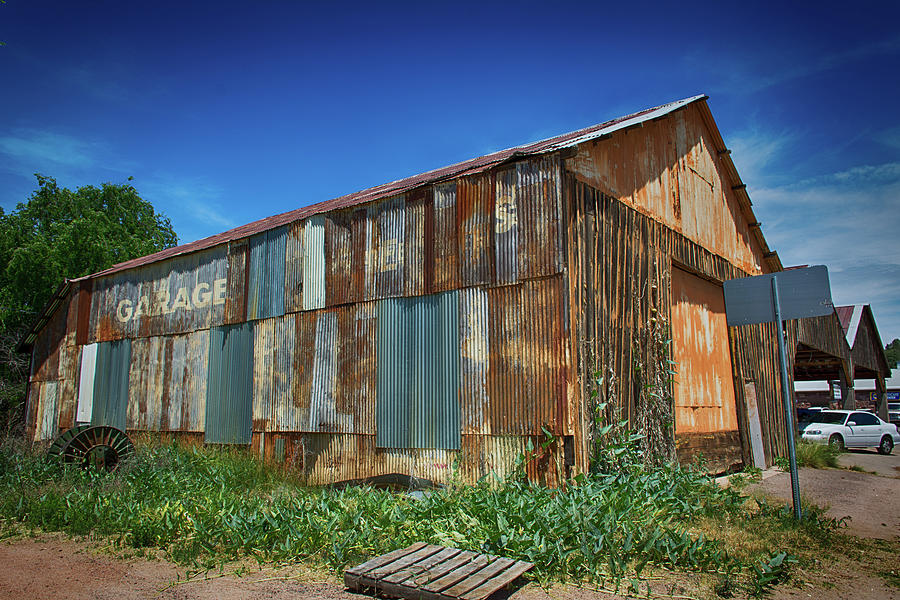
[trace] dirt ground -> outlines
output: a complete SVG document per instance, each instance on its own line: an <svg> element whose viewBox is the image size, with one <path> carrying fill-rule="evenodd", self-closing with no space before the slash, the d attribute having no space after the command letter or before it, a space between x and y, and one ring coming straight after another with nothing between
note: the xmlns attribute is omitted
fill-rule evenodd
<svg viewBox="0 0 900 600"><path fill-rule="evenodd" d="M229 565L224 571L190 576L184 569L164 560L123 555L122 550L111 551L102 541L72 540L58 534L0 540L0 598L29 599L141 599L180 600L214 598L226 600L239 599L365 600L369 596L348 592L336 576L299 567L263 568L253 565ZM841 465L865 469L869 473L846 470L800 470L801 495L829 509L829 514L837 518L850 517L847 534L870 539L868 549L882 544L887 551L861 552L826 567L798 572L789 584L778 588L771 597L777 600L812 598L820 600L883 600L900 597L900 558L893 554L900 529L900 454L885 457L859 450L842 456ZM532 582L499 596L511 600L611 600L621 597L594 589L557 585L547 590ZM697 592L700 578L686 575L651 582L655 596L685 599L709 594L708 583L705 594ZM750 491L790 500L790 480L788 474L772 471ZM890 582L883 577L892 570L895 574Z"/></svg>

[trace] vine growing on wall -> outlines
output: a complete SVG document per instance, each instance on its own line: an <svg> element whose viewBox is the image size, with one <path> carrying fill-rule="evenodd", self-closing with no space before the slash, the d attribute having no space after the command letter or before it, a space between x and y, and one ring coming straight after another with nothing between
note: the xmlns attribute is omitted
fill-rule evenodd
<svg viewBox="0 0 900 600"><path fill-rule="evenodd" d="M650 317L640 330L638 340L639 350L634 353L634 372L636 388L634 428L642 434L639 444L648 463L658 465L675 460L674 418L674 403L673 386L676 373L676 364L672 357L672 342L668 320L651 307Z"/></svg>

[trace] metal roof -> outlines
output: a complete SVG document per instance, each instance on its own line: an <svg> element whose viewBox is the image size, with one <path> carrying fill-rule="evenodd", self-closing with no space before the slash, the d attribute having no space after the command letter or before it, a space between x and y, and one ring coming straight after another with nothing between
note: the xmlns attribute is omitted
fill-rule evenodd
<svg viewBox="0 0 900 600"><path fill-rule="evenodd" d="M579 130L528 144L507 149L399 180L255 221L216 235L114 265L107 269L72 281L77 281L103 276L204 249L234 240L243 238L317 214L362 204L399 194L421 186L456 177L479 173L499 164L518 158L548 153L571 147L659 118L695 102L707 99L706 94L691 97L634 113Z"/></svg>

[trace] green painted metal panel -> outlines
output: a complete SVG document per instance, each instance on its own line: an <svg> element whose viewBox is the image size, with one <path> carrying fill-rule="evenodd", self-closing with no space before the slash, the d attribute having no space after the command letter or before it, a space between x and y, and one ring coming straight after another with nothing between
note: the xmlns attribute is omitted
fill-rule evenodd
<svg viewBox="0 0 900 600"><path fill-rule="evenodd" d="M281 227L250 237L250 263L248 275L247 310L248 319L263 319L284 314L285 269L287 228Z"/></svg>
<svg viewBox="0 0 900 600"><path fill-rule="evenodd" d="M107 425L125 431L128 397L129 374L131 358L131 339L125 339L117 341L99 343L97 349L93 394L93 404L91 420L92 425Z"/></svg>
<svg viewBox="0 0 900 600"><path fill-rule="evenodd" d="M379 302L377 336L377 359L376 446L390 448L415 448L460 449L459 373L460 348L459 341L459 292L453 291L424 297L386 299Z"/></svg>
<svg viewBox="0 0 900 600"><path fill-rule="evenodd" d="M210 329L208 379L206 404L205 439L206 443L231 444L250 444L252 426L253 334L251 322Z"/></svg>

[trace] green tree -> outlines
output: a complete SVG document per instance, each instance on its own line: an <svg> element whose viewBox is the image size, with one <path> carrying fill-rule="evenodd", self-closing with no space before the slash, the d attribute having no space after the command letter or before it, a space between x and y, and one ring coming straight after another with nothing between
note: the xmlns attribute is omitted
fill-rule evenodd
<svg viewBox="0 0 900 600"><path fill-rule="evenodd" d="M38 187L25 203L20 203L10 214L0 210L0 381L0 401L4 412L21 401L24 394L24 374L11 347L33 322L53 293L66 278L75 278L105 269L115 264L173 246L177 243L177 237L168 218L156 212L150 203L142 199L130 183L117 184L105 183L100 186L83 186L74 191L59 186L53 178L36 174Z"/></svg>
<svg viewBox="0 0 900 600"><path fill-rule="evenodd" d="M900 361L900 339L895 338L894 340L885 346L885 353L889 367L893 369L897 368Z"/></svg>

